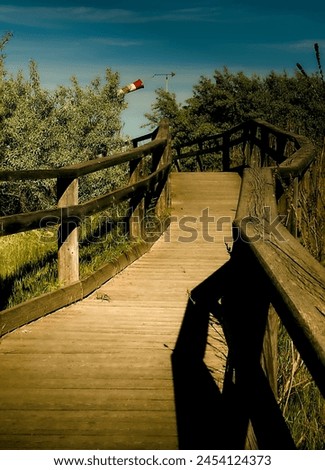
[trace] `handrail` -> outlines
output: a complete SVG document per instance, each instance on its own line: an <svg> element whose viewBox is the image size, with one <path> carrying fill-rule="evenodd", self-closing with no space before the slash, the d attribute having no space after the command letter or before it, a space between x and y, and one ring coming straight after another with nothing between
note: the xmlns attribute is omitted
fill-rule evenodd
<svg viewBox="0 0 325 470"><path fill-rule="evenodd" d="M307 138L278 128L262 120L254 119L208 138L197 139L175 149L174 161L190 157L202 157L215 151L220 153L224 172L234 168L231 148L236 155L236 171L238 167L238 154L241 160L242 185L236 214L233 224L234 243L229 264L229 277L219 300L222 310L221 318L229 348L228 361L224 384L224 394L230 393L232 398L245 405L246 409L241 416L243 429L247 432L243 442L249 448L288 449L296 447L285 424L277 428L281 421L277 399L277 322L274 316L274 310L282 321L320 391L325 397L325 270L296 239L296 212L299 186L304 180L306 171L316 157L316 150ZM268 393L264 379L265 375L272 393ZM293 193L292 200L287 200L289 192ZM218 144L205 147L205 142ZM287 228L282 224L285 218ZM196 150L193 145L200 145Z"/></svg>
<svg viewBox="0 0 325 470"><path fill-rule="evenodd" d="M279 173L285 177L292 176L298 176L303 173L313 160L315 155L315 149L313 145L306 137L290 132L285 131L260 119L251 119L247 121L222 132L205 137L195 139L173 146L176 153L173 157L174 161L185 159L191 157L199 157L209 153L219 152L224 153L228 153L231 148L240 145L245 145L256 146L268 153L270 157L276 158L273 166L279 167ZM295 152L286 158L284 155L285 146L290 142L294 145ZM267 144L267 138L271 135L277 139L278 145L276 150ZM223 157L224 166L222 170L226 171L231 168L231 163L228 155ZM197 150L193 149L182 154L183 149L195 146L196 145L202 146ZM205 143L211 143L215 145L211 147L202 148ZM243 161L243 166L249 166L248 161ZM258 130L261 135L257 136Z"/></svg>
<svg viewBox="0 0 325 470"><path fill-rule="evenodd" d="M242 170L242 183L237 210L233 225L234 242L228 271L228 277L219 300L222 310L222 320L229 347L229 354L223 393L236 396L240 403L246 403L246 410L241 416L247 429L247 445L253 448L290 448L295 446L285 427L278 432L270 424L270 430L260 432L265 416L274 424L279 422L279 410L276 400L276 345L277 324L274 320L274 309L282 321L321 392L325 397L325 307L324 302L325 270L295 238L297 191L316 155L316 150L307 138L280 129L264 121L254 119L219 134L196 140L174 148L177 153L172 158L168 122L164 120L155 132L132 140L134 149L115 156L102 158L61 169L26 172L0 172L0 178L24 179L49 177L58 178L59 208L0 218L1 235L43 226L50 222L68 226L75 222L75 228L60 230L68 233L58 250L65 259L69 238L83 217L100 211L112 204L129 200L130 236L138 237L143 229L141 224L147 207L143 197L150 195L158 202L156 210L163 212L168 206L169 195L168 176L173 162L194 156L202 169L201 157L214 152L221 153L223 171ZM118 164L129 162L130 168L130 179L127 186L78 205L76 194L76 181L79 176ZM143 160L148 155L152 157L150 175L143 176ZM294 191L293 201L288 201L286 192L282 187L283 182ZM77 280L69 280L68 285L80 287ZM154 140L138 147L139 143L150 138ZM20 313L20 323L29 320ZM287 228L281 223L285 214ZM10 329L19 323L11 322ZM190 148L198 144L199 149Z"/></svg>
<svg viewBox="0 0 325 470"><path fill-rule="evenodd" d="M141 194L150 190L155 184L164 179L169 172L171 164L166 164L147 177L143 178L139 181L116 190L83 203L53 209L43 210L0 217L0 236L23 232L40 228L52 226L61 222L69 221L79 224L83 218L104 210L113 204L120 203L139 193ZM152 147L157 149L157 146Z"/></svg>
<svg viewBox="0 0 325 470"><path fill-rule="evenodd" d="M121 153L112 156L104 157L99 157L95 159L84 162L55 169L21 170L16 171L10 170L0 170L0 181L34 180L57 178L76 178L98 171L125 163L128 163L151 154L155 150L163 149L167 143L167 138L159 138L140 147Z"/></svg>
<svg viewBox="0 0 325 470"><path fill-rule="evenodd" d="M170 199L168 177L172 164L170 145L169 127L167 120L162 120L158 128L151 133L132 142L135 148L112 156L97 158L89 161L54 169L45 169L16 171L0 170L0 181L36 180L51 178L57 178L57 207L46 210L41 210L0 217L0 236L12 234L47 227L58 226L58 269L59 281L63 288L62 295L53 294L56 298L55 304L57 309L62 298L62 306L66 304L66 289L75 286L79 296L80 289L79 270L78 227L84 218L102 211L113 205L129 201L126 218L128 235L131 240L147 240L144 224L150 202L150 216L154 212L159 217L167 212ZM123 187L107 193L82 203L78 202L78 177L125 163L129 163L129 181ZM37 317L48 312L48 308L40 298L40 307L36 308L34 304L32 309L26 309L26 315L21 315L21 308L11 309L16 311L16 319L12 311L10 321L0 327L0 336L14 328L35 319L35 308L38 312ZM7 318L4 310L0 315L0 321ZM137 146L141 142L152 138L150 142ZM148 244L143 244L145 250ZM112 269L104 271L110 273ZM49 306L54 303L49 301Z"/></svg>
<svg viewBox="0 0 325 470"><path fill-rule="evenodd" d="M236 237L241 239L254 254L254 258L262 268L270 284L270 297L295 344L320 389L325 397L325 385L324 381L325 367L325 307L324 302L325 270L289 232L277 219L279 215L276 209L276 201L274 189L274 171L268 168L261 169L259 176L259 198L258 205L252 204L254 193L257 189L255 184L257 179L256 170L247 169L244 173L241 192L240 202L233 225L236 232ZM263 212L263 208L269 208L267 213Z"/></svg>

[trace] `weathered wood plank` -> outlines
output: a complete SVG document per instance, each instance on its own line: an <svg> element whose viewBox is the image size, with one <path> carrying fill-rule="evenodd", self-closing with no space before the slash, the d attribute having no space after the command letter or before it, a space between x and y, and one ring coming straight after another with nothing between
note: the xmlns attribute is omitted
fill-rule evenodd
<svg viewBox="0 0 325 470"><path fill-rule="evenodd" d="M58 280L61 286L68 286L79 280L79 241L78 230L79 224L75 221L62 221L58 231ZM57 178L57 202L58 208L61 208L78 205L78 179Z"/></svg>
<svg viewBox="0 0 325 470"><path fill-rule="evenodd" d="M141 147L109 157L100 157L95 159L61 168L53 169L21 170L22 171L0 170L0 181L8 181L29 180L46 179L63 177L73 179L95 172L125 163L147 156L155 149L164 147L166 143L166 139L158 139L141 146Z"/></svg>
<svg viewBox="0 0 325 470"><path fill-rule="evenodd" d="M31 230L58 224L61 221L66 221L78 223L85 217L102 211L111 205L128 200L131 196L135 196L138 194L142 194L147 191L158 182L165 179L171 168L169 163L149 176L134 184L129 185L121 189L118 189L105 195L95 198L82 204L65 207L19 214L8 216L0 217L0 236Z"/></svg>
<svg viewBox="0 0 325 470"><path fill-rule="evenodd" d="M207 241L202 234L207 233L198 217L207 206L217 220L225 216L230 222L224 225L226 237L230 235L231 221L235 214L240 183L239 175L206 174L206 178L189 174L172 175L171 182L175 205L173 209L175 217L171 222L169 235L161 238L143 255L86 299L6 335L0 343L0 409L0 448L40 448L165 449L179 448L174 393L174 381L171 359L191 290L228 260L229 256L220 231L220 240L215 243ZM204 359L209 376L220 378L225 357L218 358L208 346ZM196 218L194 225L198 235L192 243L178 240L185 230L178 221L184 215ZM214 330L209 333L208 342L219 345L213 338ZM228 197L228 206L223 200ZM211 431L206 428L204 435Z"/></svg>
<svg viewBox="0 0 325 470"><path fill-rule="evenodd" d="M150 249L151 244L143 242L143 243L133 246L129 252L120 255L118 259L105 265L93 274L82 280L53 292L48 293L22 303L14 307L4 310L0 312L0 337L19 327L44 316L58 309L82 299L88 295L109 279L125 268L128 265L141 256Z"/></svg>
<svg viewBox="0 0 325 470"><path fill-rule="evenodd" d="M41 389L37 388L33 389L8 389L4 391L0 390L0 411L17 410L63 410L127 410L142 410L149 409L153 411L168 410L173 410L174 402L172 383L170 389L160 390L153 389L139 390L127 390L119 389L115 390L109 389L68 389Z"/></svg>
<svg viewBox="0 0 325 470"><path fill-rule="evenodd" d="M272 170L268 169L258 170L245 170L239 206L234 225L241 237L254 254L257 261L261 266L272 287L272 294L270 299L288 330L297 347L321 391L325 396L325 384L323 379L325 372L325 303L324 299L325 285L325 270L302 246L288 231L280 222L277 213Z"/></svg>

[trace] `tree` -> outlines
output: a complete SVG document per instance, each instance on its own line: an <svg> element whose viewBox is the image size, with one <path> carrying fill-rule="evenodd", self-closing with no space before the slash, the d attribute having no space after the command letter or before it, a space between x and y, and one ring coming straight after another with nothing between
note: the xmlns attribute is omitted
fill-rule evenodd
<svg viewBox="0 0 325 470"><path fill-rule="evenodd" d="M1 168L13 170L60 167L94 158L99 155L108 156L121 150L124 142L121 132L121 113L125 106L125 100L117 93L119 86L119 75L110 69L106 70L104 79L97 77L86 87L81 87L76 77L71 77L71 86L60 86L51 92L41 87L37 65L34 61L30 62L28 80L21 71L15 76L7 74L4 65L4 55L0 59L0 162ZM16 183L5 182L1 184L1 200L0 213L4 214L28 211L45 208L55 204L55 180L41 180L34 182L29 181ZM81 179L80 190L80 200L88 199L113 188L126 177L126 169L119 167L97 173ZM6 36L0 43L0 51L10 38Z"/></svg>
<svg viewBox="0 0 325 470"><path fill-rule="evenodd" d="M232 73L225 67L222 71L216 70L212 78L201 76L198 83L193 88L193 96L188 99L184 105L177 104L175 95L158 90L156 100L152 107L154 113L145 115L149 121L156 124L159 118L166 117L170 119L174 137L181 141L186 134L187 139L217 133L229 128L251 118L261 118L284 129L305 135L317 142L324 134L325 118L325 100L319 97L324 96L325 88L320 75L316 73L307 78L300 73L290 76L286 73L279 74L272 71L267 75L262 77L256 75L248 76L242 72Z"/></svg>

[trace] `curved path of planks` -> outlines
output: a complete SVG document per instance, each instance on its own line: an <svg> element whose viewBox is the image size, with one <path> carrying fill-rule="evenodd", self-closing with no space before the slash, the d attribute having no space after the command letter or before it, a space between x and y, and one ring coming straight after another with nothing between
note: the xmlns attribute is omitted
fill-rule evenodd
<svg viewBox="0 0 325 470"><path fill-rule="evenodd" d="M176 418L171 354L178 336L191 290L227 261L229 257L225 244L231 235L231 222L235 215L240 186L240 177L233 173L173 173L171 179L173 220L169 228L148 252L86 299L18 329L0 340L0 449L178 449L179 445ZM209 333L211 346L207 348L205 361L221 388L224 364L223 353L225 346L214 329Z"/></svg>

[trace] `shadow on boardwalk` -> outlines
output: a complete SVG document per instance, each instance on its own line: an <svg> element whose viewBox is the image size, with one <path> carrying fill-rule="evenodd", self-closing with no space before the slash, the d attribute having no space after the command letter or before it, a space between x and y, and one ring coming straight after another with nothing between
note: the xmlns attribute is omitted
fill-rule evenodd
<svg viewBox="0 0 325 470"><path fill-rule="evenodd" d="M176 414L180 449L219 449L238 450L247 448L264 449L294 449L295 447L270 386L262 369L260 361L269 304L264 290L268 288L260 272L251 269L250 276L245 275L239 267L238 260L232 256L230 260L200 284L192 290L172 357ZM214 315L222 325L229 348L222 392L218 386L204 362L204 358L208 335L209 314ZM257 294L252 298L249 294L249 286L253 275ZM249 259L244 260L249 263Z"/></svg>
<svg viewBox="0 0 325 470"><path fill-rule="evenodd" d="M232 420L229 414L229 409L221 392L210 372L204 362L204 357L207 340L210 312L218 316L218 300L222 295L229 275L230 263L228 262L193 290L189 299L177 342L172 357L177 423L180 449L224 449L239 448L239 438L234 435L234 431L231 427ZM234 409L230 412L234 414Z"/></svg>

